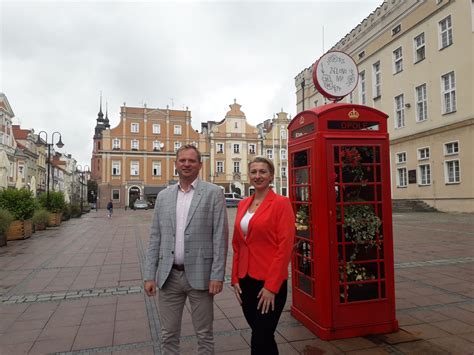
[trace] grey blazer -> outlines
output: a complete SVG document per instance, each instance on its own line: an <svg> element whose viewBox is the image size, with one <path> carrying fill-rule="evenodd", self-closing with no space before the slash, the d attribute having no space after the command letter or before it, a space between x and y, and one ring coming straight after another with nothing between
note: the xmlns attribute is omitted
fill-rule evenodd
<svg viewBox="0 0 474 355"><path fill-rule="evenodd" d="M228 225L225 200L222 189L213 184L198 180L188 214L184 235L184 260L185 272L188 282L194 289L203 290L208 289L210 280L224 281L228 242ZM144 280L156 280L158 287L162 288L170 273L174 260L176 220L176 204L179 185L175 184L160 192L157 197L151 228L149 244L145 263Z"/></svg>

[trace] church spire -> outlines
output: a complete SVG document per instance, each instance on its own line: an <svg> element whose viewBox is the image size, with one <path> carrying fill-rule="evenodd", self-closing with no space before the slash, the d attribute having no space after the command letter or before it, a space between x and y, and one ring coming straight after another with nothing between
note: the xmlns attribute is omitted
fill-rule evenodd
<svg viewBox="0 0 474 355"><path fill-rule="evenodd" d="M100 92L100 109L98 115L97 121L99 122L103 121L103 115L104 117L102 110L102 92Z"/></svg>
<svg viewBox="0 0 474 355"><path fill-rule="evenodd" d="M108 104L106 101L106 112L105 117L104 124L106 128L110 128L110 125L108 115Z"/></svg>

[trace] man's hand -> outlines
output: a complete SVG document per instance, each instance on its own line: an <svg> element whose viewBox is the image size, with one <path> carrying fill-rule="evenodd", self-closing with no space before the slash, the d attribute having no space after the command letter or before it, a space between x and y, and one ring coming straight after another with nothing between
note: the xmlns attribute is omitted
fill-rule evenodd
<svg viewBox="0 0 474 355"><path fill-rule="evenodd" d="M223 288L223 281L219 281L211 280L209 283L209 293L213 295L215 295L221 292Z"/></svg>
<svg viewBox="0 0 474 355"><path fill-rule="evenodd" d="M156 294L156 282L153 280L148 280L144 282L144 290L147 296L155 296Z"/></svg>

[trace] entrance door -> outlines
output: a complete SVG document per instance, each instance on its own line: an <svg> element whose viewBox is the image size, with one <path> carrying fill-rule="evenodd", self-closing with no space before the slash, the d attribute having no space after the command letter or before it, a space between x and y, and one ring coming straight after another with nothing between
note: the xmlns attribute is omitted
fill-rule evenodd
<svg viewBox="0 0 474 355"><path fill-rule="evenodd" d="M139 199L140 195L140 188L135 186L134 186L129 189L129 208L133 208L133 203L134 205L135 200Z"/></svg>
<svg viewBox="0 0 474 355"><path fill-rule="evenodd" d="M386 316L380 301L386 300L386 279L384 231L384 188L383 179L388 178L384 173L384 165L389 163L383 158L389 155L383 151L382 142L361 140L352 142L344 141L331 141L327 142L328 162L328 171L332 170L334 174L328 174L328 206L332 213L333 218L329 226L330 237L332 241L330 254L332 275L339 275L331 281L332 297L336 306L333 313L334 321L338 326L353 325L356 318L362 325L369 316L372 323L377 323L376 319L379 315ZM370 315L366 314L367 302L372 302ZM386 181L384 186L390 186L390 182Z"/></svg>
<svg viewBox="0 0 474 355"><path fill-rule="evenodd" d="M294 206L296 221L296 239L295 243L292 263L293 301L293 306L300 312L311 319L318 319L317 314L317 307L315 307L316 297L316 281L315 277L316 273L315 266L315 232L314 224L312 220L314 204L314 198L312 189L311 162L313 161L311 156L312 150L308 148L292 152L292 165L290 168L291 179L290 194Z"/></svg>

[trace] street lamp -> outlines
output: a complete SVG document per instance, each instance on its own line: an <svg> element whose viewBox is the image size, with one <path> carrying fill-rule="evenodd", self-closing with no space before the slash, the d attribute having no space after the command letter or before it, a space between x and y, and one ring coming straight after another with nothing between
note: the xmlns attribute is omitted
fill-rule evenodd
<svg viewBox="0 0 474 355"><path fill-rule="evenodd" d="M46 206L48 210L50 206L50 199L49 194L50 186L51 154L51 148L54 144L54 138L55 134L59 135L59 140L56 144L57 148L62 148L64 145L61 139L61 135L60 133L56 131L52 133L51 137L51 141L52 142L48 143L48 136L47 132L41 130L38 134L37 144L43 144L43 142L41 138L41 134L44 133L45 137L44 144L47 145L48 149L48 160L47 181L47 195Z"/></svg>
<svg viewBox="0 0 474 355"><path fill-rule="evenodd" d="M86 173L90 173L90 167L87 165L84 166L84 169L79 163L76 167L77 171L80 173L81 177L81 185L80 200L81 216L83 212L83 200L84 192L83 194L84 180L84 174Z"/></svg>

